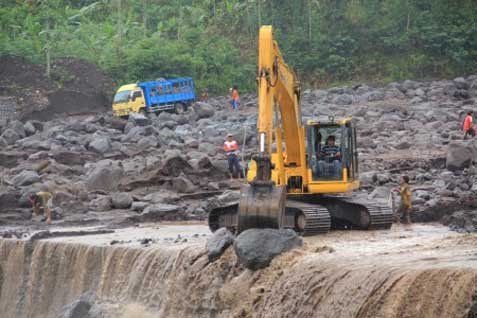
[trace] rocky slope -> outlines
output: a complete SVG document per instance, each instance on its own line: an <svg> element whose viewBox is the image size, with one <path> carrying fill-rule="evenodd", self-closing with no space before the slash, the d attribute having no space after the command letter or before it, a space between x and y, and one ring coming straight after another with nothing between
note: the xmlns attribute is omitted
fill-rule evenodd
<svg viewBox="0 0 477 318"><path fill-rule="evenodd" d="M146 118L133 116L128 120L113 118L109 112L100 112L92 115L70 116L63 115L48 121L30 120L23 122L16 120L0 120L0 224L38 226L43 226L31 217L27 199L29 194L42 189L49 189L55 192L56 224L99 224L120 225L160 220L204 219L211 208L237 199L236 184L228 182L226 163L221 148L226 133L232 132L242 146L244 157L248 158L255 148L256 95L242 96L241 110L237 112L231 111L226 98L211 99L206 103L198 103L188 112L182 115L163 113ZM396 186L400 175L407 174L411 178L414 208L413 219L417 221L441 220L453 227L470 231L477 230L477 219L473 210L477 205L477 171L473 164L477 157L477 145L473 140L463 142L460 126L466 112L474 107L477 97L477 75L466 78L429 82L406 81L376 88L365 85L334 88L327 90L306 90L302 96L302 107L304 119L323 116L346 117L351 116L357 121L360 162L360 175L363 186L362 195L368 195L374 200L387 201L390 188Z"/></svg>

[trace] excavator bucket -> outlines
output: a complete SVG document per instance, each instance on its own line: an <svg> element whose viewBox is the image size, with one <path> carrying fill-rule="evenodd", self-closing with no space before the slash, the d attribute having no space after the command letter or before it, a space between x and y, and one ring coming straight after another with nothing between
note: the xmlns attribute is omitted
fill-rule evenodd
<svg viewBox="0 0 477 318"><path fill-rule="evenodd" d="M253 184L243 184L241 187L239 205L239 209L237 229L237 234L249 228L282 228L285 221L286 187L280 186L276 186L272 184L264 185L259 185L251 183Z"/></svg>

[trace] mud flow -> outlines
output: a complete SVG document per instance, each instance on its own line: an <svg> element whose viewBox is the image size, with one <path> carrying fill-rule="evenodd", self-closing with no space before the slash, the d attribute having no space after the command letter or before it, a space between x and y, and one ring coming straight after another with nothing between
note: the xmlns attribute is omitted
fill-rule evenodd
<svg viewBox="0 0 477 318"><path fill-rule="evenodd" d="M477 272L476 234L461 235L437 224L405 226L394 226L390 231L335 231L326 236L306 238L304 247L282 255L273 260L270 267L254 272L240 266L231 248L216 262L208 263L204 245L209 234L205 224L174 225L170 224L161 226L145 225L141 228L117 230L108 234L48 238L40 240L0 240L0 280L1 286L0 309L4 317L55 317L67 313L72 317L373 317L475 317ZM154 244L140 243L146 237ZM80 316L83 309L90 316ZM74 227L57 231L74 231Z"/></svg>

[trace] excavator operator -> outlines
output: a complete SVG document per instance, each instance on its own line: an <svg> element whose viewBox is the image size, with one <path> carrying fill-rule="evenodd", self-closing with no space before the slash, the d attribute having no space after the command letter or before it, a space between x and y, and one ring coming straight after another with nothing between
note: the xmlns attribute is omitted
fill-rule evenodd
<svg viewBox="0 0 477 318"><path fill-rule="evenodd" d="M321 149L318 160L317 167L319 177L327 177L331 175L335 178L340 178L342 166L341 161L341 153L339 147L335 145L335 138L333 135L329 135L326 141L326 145ZM325 173L326 163L332 163L333 170L332 173Z"/></svg>

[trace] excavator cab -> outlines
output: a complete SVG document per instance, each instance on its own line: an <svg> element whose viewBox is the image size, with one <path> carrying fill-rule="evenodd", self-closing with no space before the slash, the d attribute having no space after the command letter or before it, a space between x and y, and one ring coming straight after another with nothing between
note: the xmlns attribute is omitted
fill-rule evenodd
<svg viewBox="0 0 477 318"><path fill-rule="evenodd" d="M336 181L353 180L358 179L358 161L356 147L356 134L355 129L351 120L346 120L335 121L332 117L327 121L309 121L307 125L307 158L308 166L311 170L311 181Z"/></svg>

